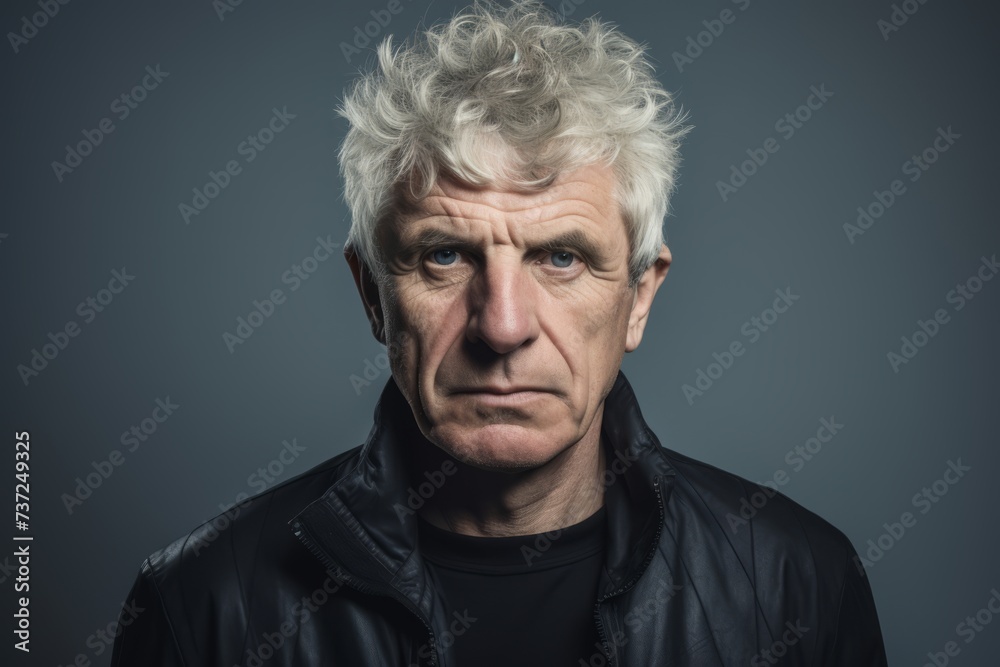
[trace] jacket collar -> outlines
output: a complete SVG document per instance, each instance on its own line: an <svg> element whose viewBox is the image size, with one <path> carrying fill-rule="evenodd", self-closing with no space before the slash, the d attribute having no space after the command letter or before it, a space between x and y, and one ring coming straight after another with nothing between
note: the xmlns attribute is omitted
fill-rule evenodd
<svg viewBox="0 0 1000 667"><path fill-rule="evenodd" d="M361 590L399 598L430 618L434 595L424 573L424 566L417 549L417 518L412 506L418 505L419 494L413 497L405 443L421 436L410 407L393 378L389 379L374 410L374 423L365 444L345 463L343 476L290 521L296 533L326 565L334 567L346 581ZM659 441L645 423L630 384L619 369L614 386L605 400L601 442L606 446L605 503L607 510L607 551L598 590L602 599L623 591L641 575L654 554L675 472L662 454Z"/></svg>

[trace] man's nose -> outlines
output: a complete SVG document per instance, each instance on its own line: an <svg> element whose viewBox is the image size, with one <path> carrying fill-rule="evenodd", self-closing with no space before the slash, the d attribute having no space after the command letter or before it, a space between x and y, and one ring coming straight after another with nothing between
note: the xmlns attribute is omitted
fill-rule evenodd
<svg viewBox="0 0 1000 667"><path fill-rule="evenodd" d="M482 341L498 354L505 354L538 337L539 325L536 315L536 297L534 280L527 269L517 262L516 266L511 262L506 264L496 263L483 269L475 278L469 293L469 320L467 328L467 338L473 342Z"/></svg>

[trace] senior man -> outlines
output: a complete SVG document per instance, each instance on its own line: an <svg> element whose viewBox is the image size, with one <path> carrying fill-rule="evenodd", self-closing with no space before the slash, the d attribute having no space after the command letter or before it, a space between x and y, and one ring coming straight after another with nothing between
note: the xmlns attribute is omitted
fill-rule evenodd
<svg viewBox="0 0 1000 667"><path fill-rule="evenodd" d="M540 4L520 2L508 6L480 3L401 49L380 45L377 69L357 81L340 109L351 125L339 155L353 221L345 253L375 337L388 347L392 374L379 400L367 442L234 508L221 529L212 521L145 560L130 597L144 610L125 627L114 648L113 665L481 666L694 665L885 665L885 655L871 590L848 539L834 527L778 493L749 519L733 524L742 501L763 490L755 484L664 448L646 424L619 364L640 343L653 301L672 260L660 230L674 183L683 120L637 44L599 20L563 26Z"/></svg>

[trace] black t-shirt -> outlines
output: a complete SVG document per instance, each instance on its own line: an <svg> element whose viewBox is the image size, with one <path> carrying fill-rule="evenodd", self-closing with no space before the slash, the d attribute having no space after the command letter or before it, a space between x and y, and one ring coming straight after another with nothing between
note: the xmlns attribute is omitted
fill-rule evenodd
<svg viewBox="0 0 1000 667"><path fill-rule="evenodd" d="M474 537L443 530L419 518L419 548L430 569L431 580L443 597L449 626L437 639L445 646L452 646L457 667L507 667L511 666L578 667L589 663L595 653L603 657L595 619L598 577L604 558L606 510L604 506L580 523L546 534L510 537Z"/></svg>

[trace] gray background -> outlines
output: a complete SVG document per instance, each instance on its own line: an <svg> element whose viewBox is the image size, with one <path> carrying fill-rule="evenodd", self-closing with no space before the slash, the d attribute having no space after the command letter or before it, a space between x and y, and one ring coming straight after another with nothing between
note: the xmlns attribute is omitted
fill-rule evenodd
<svg viewBox="0 0 1000 667"><path fill-rule="evenodd" d="M388 3L247 2L220 16L210 3L68 3L15 53L8 40L3 55L6 127L0 255L3 290L2 368L3 498L13 504L13 431L31 432L32 653L9 664L64 665L83 653L97 665L108 664L110 652L87 638L113 621L143 558L255 488L249 475L273 462L291 438L306 450L276 477L282 481L364 440L386 372L357 392L350 379L381 359L340 251L292 293L281 274L311 253L321 235L341 244L349 228L334 155L346 125L332 113L345 86L372 52L347 59L341 48ZM952 665L994 665L1000 653L1000 621L986 626L967 644L955 627L984 607L1000 580L997 553L997 333L1000 280L991 281L958 312L945 296L1000 249L995 213L997 124L995 12L987 3L929 0L885 40L876 23L893 12L890 2L816 3L647 2L586 0L563 7L571 20L598 13L650 47L662 80L691 115L680 184L666 228L675 262L655 304L643 343L623 364L651 426L666 446L760 482L787 471L782 491L843 529L861 553L907 510L918 520L869 570L892 665L920 665L951 640L962 648ZM157 398L168 398L180 407L70 514L61 499L117 448L121 433L151 415ZM406 36L422 21L435 22L465 3L401 0L403 10L377 32ZM276 287L289 298L232 354L221 337ZM177 208L233 158L244 170L188 225ZM850 243L842 227L899 177L907 189L870 229ZM50 165L107 116L116 128L60 183ZM914 358L894 372L886 357L941 307L951 318ZM781 148L724 202L716 184L770 136ZM27 386L16 370L72 319L81 331ZM689 401L681 389L737 339L747 350L704 394ZM241 141L267 125L275 106L297 116L251 164L236 152ZM914 183L900 169L949 125L961 137ZM672 55L728 7L736 17L693 62L679 68ZM770 305L778 288L788 288L801 298L752 344L740 328ZM123 267L136 278L89 324L75 310ZM820 84L835 94L788 140L775 131L775 121L799 107ZM923 515L911 499L959 459L972 469ZM814 435L823 417L835 419L845 427L797 472L784 457ZM169 75L122 121L109 107L157 64ZM5 2L0 23L4 32L19 31L36 2ZM13 577L0 573L4 604L0 636L10 639ZM0 565L13 552L13 525L0 528Z"/></svg>

